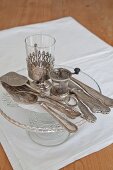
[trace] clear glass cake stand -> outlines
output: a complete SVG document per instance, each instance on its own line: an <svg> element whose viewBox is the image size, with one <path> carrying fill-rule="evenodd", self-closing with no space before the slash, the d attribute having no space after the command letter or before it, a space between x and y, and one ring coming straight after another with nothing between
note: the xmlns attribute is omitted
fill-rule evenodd
<svg viewBox="0 0 113 170"><path fill-rule="evenodd" d="M37 104L23 105L25 104L19 104L14 101L1 85L0 86L0 106L2 111L2 116L6 119L11 123L21 128L25 129L25 130L31 139L38 144L46 146L53 146L61 144L67 140L69 139L71 134L61 125L48 113ZM100 92L101 92L100 88L98 84L92 77L85 73L81 71L79 72L81 73L73 75L75 78L90 86ZM86 121L79 117L71 121L74 123L78 126L80 126L85 123L86 123ZM18 71L17 72L23 75L27 76L27 71L25 68ZM66 68L73 72L73 68L65 67ZM79 129L77 133L81 133ZM77 134L72 134L75 135Z"/></svg>

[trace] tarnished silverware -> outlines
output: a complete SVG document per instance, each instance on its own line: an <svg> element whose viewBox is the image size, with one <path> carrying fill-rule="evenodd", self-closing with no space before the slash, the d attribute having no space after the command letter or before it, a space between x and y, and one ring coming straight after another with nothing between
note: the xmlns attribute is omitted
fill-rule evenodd
<svg viewBox="0 0 113 170"><path fill-rule="evenodd" d="M113 107L113 99L112 99L108 97L103 95L94 89L85 84L78 80L72 77L71 76L71 80L78 85L90 95L93 97L94 97L99 100L104 104L109 107Z"/></svg>
<svg viewBox="0 0 113 170"><path fill-rule="evenodd" d="M6 90L12 97L16 102L27 104L32 104L37 102L38 97L42 98L44 100L45 98L48 102L48 105L52 105L50 106L53 107L53 108L58 110L62 113L66 115L68 117L72 119L74 119L78 116L80 116L80 113L77 111L75 111L70 108L64 104L56 101L51 98L50 99L47 95L46 97L43 93L44 96L43 97L39 94L41 93L38 93L34 91L33 91L28 87L24 85L25 86L19 86L15 87L15 86L13 87L7 84L2 82L2 85Z"/></svg>
<svg viewBox="0 0 113 170"><path fill-rule="evenodd" d="M76 111L77 112L73 111L74 114L72 114L67 110L63 107L61 106L63 105L58 105L57 103L51 102L52 103L48 102L47 101L47 105L55 109L56 110L57 110L62 113L66 115L67 117L71 119L75 119L77 117L81 115L80 112Z"/></svg>
<svg viewBox="0 0 113 170"><path fill-rule="evenodd" d="M1 83L4 88L10 95L13 99L15 101L18 103L19 101L19 103L30 104L36 103L38 98L36 95L30 93L26 93L26 91L22 92L24 91L19 90L18 91L19 87L11 86L3 82ZM22 89L26 87L24 85Z"/></svg>
<svg viewBox="0 0 113 170"><path fill-rule="evenodd" d="M64 126L70 133L73 133L77 131L78 130L77 126L68 120L64 118L64 117L59 114L49 106L48 106L46 102L40 101L38 101L38 105L39 104L49 113L58 121L59 121L60 125L61 123L63 127Z"/></svg>
<svg viewBox="0 0 113 170"><path fill-rule="evenodd" d="M69 82L70 92L73 93L77 94L78 98L89 107L92 112L96 113L100 112L98 113L107 114L110 112L110 108L104 104L99 100L98 100L95 98L89 95L78 86L71 81Z"/></svg>
<svg viewBox="0 0 113 170"><path fill-rule="evenodd" d="M20 87L27 86L29 89L29 91L33 91L31 93L35 92L35 96L37 94L38 96L47 100L51 102L52 104L54 101L54 105L55 103L58 107L62 107L65 111L66 113L67 111L67 115L69 115L72 119L72 117L74 118L80 115L80 113L79 112L74 110L70 107L65 105L62 103L58 101L56 101L56 99L54 97L50 96L47 95L40 90L36 85L36 84L33 83L27 79L28 78L24 76L14 72L10 72L6 74L1 77L0 80L2 83L6 83L8 85L12 87L16 87L16 89ZM20 81L20 85L19 83ZM28 91L27 92L28 94Z"/></svg>
<svg viewBox="0 0 113 170"><path fill-rule="evenodd" d="M109 107L113 107L113 99L112 99L108 97L103 95L94 89L85 84L71 76L74 74L72 73L67 69L63 68L59 68L60 72L63 72L63 76L64 74L68 74L70 76L70 80L71 80L76 84L78 85L90 95L101 101L102 103Z"/></svg>
<svg viewBox="0 0 113 170"><path fill-rule="evenodd" d="M9 72L4 75L0 77L0 81L5 83L11 86L18 86L27 85L28 83L28 78L15 72Z"/></svg>
<svg viewBox="0 0 113 170"><path fill-rule="evenodd" d="M0 77L0 82L6 83L8 85L13 87L17 87L26 86L31 89L36 90L39 94L41 90L34 84L26 77L15 72L8 72L8 73ZM33 88L32 86L33 84Z"/></svg>
<svg viewBox="0 0 113 170"><path fill-rule="evenodd" d="M59 107L55 107L54 105L55 111L53 108L53 104L50 103L45 101L38 101L38 96L37 96L33 94L28 93L20 91L20 92L13 89L13 94L12 91L9 91L9 86L7 91L8 91L10 95L11 92L11 97L12 95L14 100L16 99L17 102L25 103L29 104L36 103L40 105L50 114L63 126L67 129L70 133L78 131L77 130L77 126L71 122L69 121L65 118L59 114L57 113L60 111L66 111L62 109L59 109ZM5 90L7 86L2 85L5 87ZM4 117L8 118L7 116ZM3 111L2 114L3 116Z"/></svg>
<svg viewBox="0 0 113 170"><path fill-rule="evenodd" d="M73 94L75 95L77 100L77 104L82 114L81 113L81 117L88 121L88 122L93 123L97 120L96 116L94 115L93 114L86 106L83 102L79 99L77 94Z"/></svg>

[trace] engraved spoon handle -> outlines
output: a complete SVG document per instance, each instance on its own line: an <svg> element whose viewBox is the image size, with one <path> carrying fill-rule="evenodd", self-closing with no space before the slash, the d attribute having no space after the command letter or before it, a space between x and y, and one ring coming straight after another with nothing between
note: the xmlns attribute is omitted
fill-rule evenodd
<svg viewBox="0 0 113 170"><path fill-rule="evenodd" d="M95 113L98 112L104 114L108 114L110 112L110 108L102 103L100 102L101 101L94 98L91 96L90 96L87 94L81 89L82 90L72 89L71 91L76 94L77 94L78 98L89 107L91 111Z"/></svg>
<svg viewBox="0 0 113 170"><path fill-rule="evenodd" d="M68 120L66 119L51 108L52 107L47 106L47 104L41 101L41 103L39 100L39 104L49 113L58 121L59 121L60 124L64 127L71 133L73 133L77 131L78 130L77 126Z"/></svg>
<svg viewBox="0 0 113 170"><path fill-rule="evenodd" d="M60 112L65 114L68 118L73 119L74 119L78 116L80 116L80 114L77 115L71 114L72 113L68 111L64 108L60 106L59 108L59 105L55 104L53 103L55 102L49 103L51 102L46 102L49 106L59 111ZM78 111L78 113L79 113L79 112Z"/></svg>
<svg viewBox="0 0 113 170"><path fill-rule="evenodd" d="M78 101L77 103L80 110L83 115L82 114L82 118L86 119L88 122L94 123L96 120L97 119L96 116L95 117L92 113L84 104L78 97L76 94L76 97Z"/></svg>
<svg viewBox="0 0 113 170"><path fill-rule="evenodd" d="M84 103L90 108L92 112L97 113L98 112L104 114L108 114L110 112L110 108L102 104L99 100L97 101L93 100L89 95L89 97L85 94L83 94L83 95L77 92L77 93L79 97L83 102Z"/></svg>
<svg viewBox="0 0 113 170"><path fill-rule="evenodd" d="M68 115L74 118L78 116L80 116L80 112L72 109L72 108L68 106L53 99L47 96L46 95L46 99L50 101L50 102L54 104L58 107L64 110L61 110L66 112L66 115Z"/></svg>
<svg viewBox="0 0 113 170"><path fill-rule="evenodd" d="M90 95L96 98L97 99L101 100L104 104L110 107L113 107L113 99L112 99L108 97L103 95L94 89L83 83L76 79L72 77L70 79L75 83L79 85L81 87Z"/></svg>

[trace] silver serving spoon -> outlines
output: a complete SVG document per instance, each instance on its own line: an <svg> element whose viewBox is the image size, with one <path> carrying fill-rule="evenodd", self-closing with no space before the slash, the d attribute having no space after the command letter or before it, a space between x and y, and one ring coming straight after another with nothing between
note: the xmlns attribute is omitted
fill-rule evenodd
<svg viewBox="0 0 113 170"><path fill-rule="evenodd" d="M15 86L13 87L3 82L1 83L4 88L10 95L13 99L15 101L18 103L18 102L21 103L28 104L32 104L37 102L37 96L33 94L27 93L25 90L23 94L23 91L20 90L19 92L18 87L19 89L18 85L16 88ZM24 87L23 85L23 87L22 90Z"/></svg>
<svg viewBox="0 0 113 170"><path fill-rule="evenodd" d="M0 77L0 81L5 83L11 86L18 86L27 85L28 81L27 77L26 77L15 72L8 72L8 73Z"/></svg>

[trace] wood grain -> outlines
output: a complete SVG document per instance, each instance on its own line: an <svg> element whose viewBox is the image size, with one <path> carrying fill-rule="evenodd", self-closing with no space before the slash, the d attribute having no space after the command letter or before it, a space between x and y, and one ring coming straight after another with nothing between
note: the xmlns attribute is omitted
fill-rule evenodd
<svg viewBox="0 0 113 170"><path fill-rule="evenodd" d="M113 45L113 0L0 0L0 30L1 30L17 26L36 23L60 18L66 16L72 16L87 28L109 44ZM113 145L111 145L106 148L98 152L81 159L61 169L64 170L113 170ZM2 147L1 145L0 147L0 170L12 170L12 168Z"/></svg>

